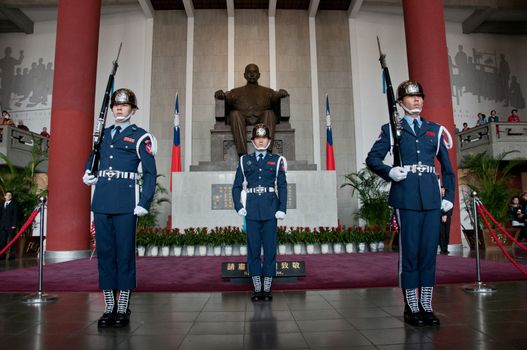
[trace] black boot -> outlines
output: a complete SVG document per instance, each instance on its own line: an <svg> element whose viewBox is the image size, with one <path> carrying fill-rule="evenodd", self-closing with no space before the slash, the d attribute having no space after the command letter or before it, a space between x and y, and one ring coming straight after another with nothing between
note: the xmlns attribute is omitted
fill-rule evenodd
<svg viewBox="0 0 527 350"><path fill-rule="evenodd" d="M98 319L98 328L105 328L114 325L117 311L116 294L115 289L114 291L104 290L103 292L105 299L106 309L102 316ZM113 308L109 312L111 304L113 304ZM113 297L113 302L112 300Z"/></svg>
<svg viewBox="0 0 527 350"><path fill-rule="evenodd" d="M440 321L434 314L432 309L432 305L433 287L420 287L420 307L422 319L425 326L440 326Z"/></svg>
<svg viewBox="0 0 527 350"><path fill-rule="evenodd" d="M255 291L251 297L251 301L253 302L257 302L263 300L264 297L262 292L257 292Z"/></svg>
<svg viewBox="0 0 527 350"><path fill-rule="evenodd" d="M404 316L404 322L412 326L417 327L421 327L424 325L423 321L422 316L419 310L417 295L416 289L406 289L402 288L405 305Z"/></svg>
<svg viewBox="0 0 527 350"><path fill-rule="evenodd" d="M119 328L128 326L130 321L131 310L129 308L129 304L131 296L131 290L121 290L119 293L119 298L117 312L115 318L114 326Z"/></svg>

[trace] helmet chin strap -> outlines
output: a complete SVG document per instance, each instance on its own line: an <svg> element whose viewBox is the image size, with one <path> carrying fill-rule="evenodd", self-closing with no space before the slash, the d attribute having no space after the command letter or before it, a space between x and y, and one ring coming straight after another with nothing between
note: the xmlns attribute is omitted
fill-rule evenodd
<svg viewBox="0 0 527 350"><path fill-rule="evenodd" d="M261 151L266 151L269 147L271 142L270 138L267 144L268 145L262 148L258 148L254 142L254 140L251 140L252 143L256 150Z"/></svg>
<svg viewBox="0 0 527 350"><path fill-rule="evenodd" d="M420 114L422 110L420 108L408 109L403 103L399 102L399 104L403 110L407 113L411 115L415 115Z"/></svg>
<svg viewBox="0 0 527 350"><path fill-rule="evenodd" d="M120 123L128 121L135 113L135 110L132 110L129 114L125 116L115 117L115 120Z"/></svg>

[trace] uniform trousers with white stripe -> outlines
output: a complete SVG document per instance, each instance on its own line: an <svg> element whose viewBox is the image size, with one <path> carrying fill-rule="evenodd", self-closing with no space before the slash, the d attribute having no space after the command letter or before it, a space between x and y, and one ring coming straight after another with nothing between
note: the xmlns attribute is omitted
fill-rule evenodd
<svg viewBox="0 0 527 350"><path fill-rule="evenodd" d="M136 288L136 260L135 256L136 242L136 225L137 217L132 214L108 214L94 213L94 220L96 232L96 246L98 262L99 278L99 288L106 290L118 289L119 290L130 290Z"/></svg>
<svg viewBox="0 0 527 350"><path fill-rule="evenodd" d="M436 260L437 249L440 233L440 217L441 213L440 209L434 210L416 210L398 209L397 212L400 234L399 235L399 286L405 289L424 287L433 287L435 284Z"/></svg>
<svg viewBox="0 0 527 350"><path fill-rule="evenodd" d="M277 220L274 218L269 220L246 220L248 251L247 261L250 277L255 276L274 277L276 274L276 255L277 233ZM263 266L260 258L262 245L263 243L264 257Z"/></svg>

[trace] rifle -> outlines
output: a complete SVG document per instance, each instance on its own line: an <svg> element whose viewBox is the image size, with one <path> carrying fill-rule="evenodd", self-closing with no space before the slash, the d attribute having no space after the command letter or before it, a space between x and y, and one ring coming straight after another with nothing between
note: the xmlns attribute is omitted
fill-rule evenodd
<svg viewBox="0 0 527 350"><path fill-rule="evenodd" d="M377 37L377 41L380 55L379 59L382 69L383 73L383 77L386 84L386 91L388 106L390 127L392 135L393 143L393 166L402 166L402 160L400 152L400 138L402 130L402 127L400 123L398 111L394 93L388 68L386 64L386 54L382 53L380 43L379 37Z"/></svg>
<svg viewBox="0 0 527 350"><path fill-rule="evenodd" d="M110 74L108 80L102 104L98 119L94 130L93 137L93 153L92 163L90 168L92 174L96 176L99 167L100 155L100 148L102 143L103 137L103 133L105 126L107 114L108 109L114 84L115 76L118 66L118 61L122 45L121 41L116 58L113 62L113 66Z"/></svg>

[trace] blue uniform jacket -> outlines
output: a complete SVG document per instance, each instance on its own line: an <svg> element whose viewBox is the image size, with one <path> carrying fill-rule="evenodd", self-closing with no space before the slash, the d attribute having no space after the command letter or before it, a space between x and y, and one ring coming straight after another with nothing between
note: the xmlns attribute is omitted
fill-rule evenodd
<svg viewBox="0 0 527 350"><path fill-rule="evenodd" d="M154 156L147 149L148 138L139 145L140 159L137 153L137 143L140 137L144 135L146 131L132 123L112 141L111 131L113 126L105 129L100 151L100 157L99 170L114 170L137 173L139 163L142 163L142 190L136 203L136 197L135 180L131 179L99 177L92 200L92 211L96 213L111 214L133 213L136 204L149 210L155 192L157 172ZM93 152L88 159L86 166L86 171L91 167Z"/></svg>
<svg viewBox="0 0 527 350"><path fill-rule="evenodd" d="M440 145L437 158L441 166L441 173L442 183L446 190L445 198L454 204L455 177L443 139L439 133L440 125L422 119L422 125L418 135L415 135L408 123L404 120L400 121L403 127L400 140L400 152L403 165L410 165L419 164L433 166L437 151L438 137L441 137ZM399 182L391 182L391 186L389 198L389 205L398 209L421 210L441 209L441 201L440 186L435 173L416 173L408 172L407 178ZM383 163L386 154L391 150L389 124L384 124L381 129L381 134L370 150L366 160L366 165L375 173L387 181L392 181L388 174L392 167Z"/></svg>
<svg viewBox="0 0 527 350"><path fill-rule="evenodd" d="M276 188L277 192L266 192L261 194L251 193L247 194L246 208L247 212L246 218L250 220L265 220L274 219L277 211L286 212L287 202L287 184L284 164L280 164L277 178L276 174L277 164L280 156L268 152L261 162L261 166L257 166L257 161L255 153L243 156L242 158L245 175L248 184L247 188L252 188L260 186L265 187L275 187L275 178L277 184ZM238 211L243 207L240 201L240 197L244 179L240 165L238 165L232 190L233 199L235 210Z"/></svg>

